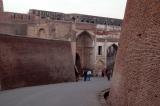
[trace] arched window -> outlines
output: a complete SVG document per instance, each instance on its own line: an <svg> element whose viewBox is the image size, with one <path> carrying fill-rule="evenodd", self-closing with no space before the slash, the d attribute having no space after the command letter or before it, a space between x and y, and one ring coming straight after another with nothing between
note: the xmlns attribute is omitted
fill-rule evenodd
<svg viewBox="0 0 160 106"><path fill-rule="evenodd" d="M40 37L45 35L45 31L42 27L40 30L39 28L38 34Z"/></svg>

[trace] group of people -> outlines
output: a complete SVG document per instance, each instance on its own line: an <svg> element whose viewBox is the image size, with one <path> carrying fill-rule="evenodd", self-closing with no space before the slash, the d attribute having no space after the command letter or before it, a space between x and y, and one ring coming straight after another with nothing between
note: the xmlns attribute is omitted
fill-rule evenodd
<svg viewBox="0 0 160 106"><path fill-rule="evenodd" d="M100 70L97 76L101 77L105 77L105 75L108 79L109 80L110 80L112 76L112 72L114 71L107 69L103 69L101 72Z"/></svg>
<svg viewBox="0 0 160 106"><path fill-rule="evenodd" d="M84 79L84 81L90 81L91 79L92 74L91 70L87 69L84 69L83 73Z"/></svg>
<svg viewBox="0 0 160 106"><path fill-rule="evenodd" d="M84 70L83 68L83 73L84 81L90 81L92 76L92 71L86 68ZM80 74L76 66L74 67L75 71L76 81L80 80L79 79Z"/></svg>
<svg viewBox="0 0 160 106"><path fill-rule="evenodd" d="M90 69L84 68L83 70L83 74L84 81L90 81L92 76L92 71ZM105 69L103 70L102 71L101 76L103 77L107 76L108 80L110 80L113 72L112 70ZM75 69L76 81L78 81L80 76L81 75L83 75L79 73L79 72L76 66L74 67Z"/></svg>

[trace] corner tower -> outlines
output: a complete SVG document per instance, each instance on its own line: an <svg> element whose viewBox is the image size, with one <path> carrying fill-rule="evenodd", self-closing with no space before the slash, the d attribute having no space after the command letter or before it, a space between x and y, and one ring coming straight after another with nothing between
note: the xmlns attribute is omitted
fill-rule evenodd
<svg viewBox="0 0 160 106"><path fill-rule="evenodd" d="M4 11L3 6L3 0L0 0L0 12L3 12Z"/></svg>

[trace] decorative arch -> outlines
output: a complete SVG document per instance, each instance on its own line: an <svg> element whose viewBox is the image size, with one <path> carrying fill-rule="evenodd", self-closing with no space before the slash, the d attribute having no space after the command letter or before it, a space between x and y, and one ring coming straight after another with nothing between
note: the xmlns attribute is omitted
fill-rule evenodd
<svg viewBox="0 0 160 106"><path fill-rule="evenodd" d="M86 31L85 31L81 33L80 33L76 39L77 45L78 46L91 47L95 46L94 45L94 41L91 34Z"/></svg>
<svg viewBox="0 0 160 106"><path fill-rule="evenodd" d="M94 38L94 32L90 31L82 30L83 31L78 31L76 34L76 38L78 38L80 34L81 35L83 33L88 33L92 39L94 41L95 41Z"/></svg>
<svg viewBox="0 0 160 106"><path fill-rule="evenodd" d="M108 48L114 45L116 45L118 48L118 42L113 42L111 43L110 41L110 45L109 43Z"/></svg>
<svg viewBox="0 0 160 106"><path fill-rule="evenodd" d="M84 31L80 33L79 34L76 39L76 49L77 47L76 52L80 55L81 59L81 65L82 69L84 68L93 69L94 65L94 41L91 34L87 31Z"/></svg>
<svg viewBox="0 0 160 106"><path fill-rule="evenodd" d="M110 46L109 47L107 50L107 57L108 57L116 55L118 48L118 47L115 43Z"/></svg>

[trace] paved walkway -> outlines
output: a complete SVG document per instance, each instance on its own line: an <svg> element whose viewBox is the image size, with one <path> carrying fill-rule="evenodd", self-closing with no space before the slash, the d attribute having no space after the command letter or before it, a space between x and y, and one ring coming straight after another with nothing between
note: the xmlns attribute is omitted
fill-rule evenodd
<svg viewBox="0 0 160 106"><path fill-rule="evenodd" d="M105 89L109 87L109 83L106 78L95 78L91 80L93 81L83 82L83 81L72 83L66 83L47 85L43 86L31 87L24 88L7 91L0 92L0 106L100 106L100 104L98 100L98 93Z"/></svg>

